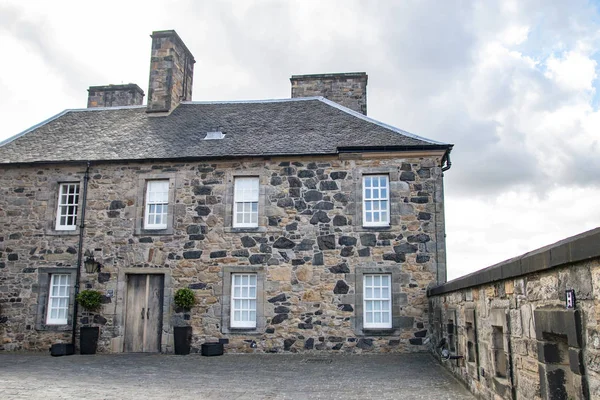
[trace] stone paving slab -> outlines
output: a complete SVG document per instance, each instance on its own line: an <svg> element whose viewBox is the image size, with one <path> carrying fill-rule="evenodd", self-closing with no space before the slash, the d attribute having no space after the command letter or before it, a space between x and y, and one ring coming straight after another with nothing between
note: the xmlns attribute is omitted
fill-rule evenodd
<svg viewBox="0 0 600 400"><path fill-rule="evenodd" d="M157 354L120 354L78 355L58 357L42 354L0 353L0 399L203 399L210 400L233 399L267 399L271 400L292 399L422 399L426 400L459 399L475 399L472 395L429 354L383 354L375 355L301 354L228 354L217 357L203 357L199 355L180 356Z"/></svg>

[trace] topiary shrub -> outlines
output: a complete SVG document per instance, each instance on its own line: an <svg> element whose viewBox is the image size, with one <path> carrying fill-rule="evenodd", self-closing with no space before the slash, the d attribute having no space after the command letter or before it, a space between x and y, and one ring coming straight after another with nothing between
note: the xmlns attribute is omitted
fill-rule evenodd
<svg viewBox="0 0 600 400"><path fill-rule="evenodd" d="M176 306L185 310L191 309L196 303L196 299L194 293L191 289L187 288L182 288L177 290L174 297L174 301Z"/></svg>
<svg viewBox="0 0 600 400"><path fill-rule="evenodd" d="M86 289L78 293L76 299L79 304L85 309L92 312L97 310L101 307L103 294L99 291Z"/></svg>

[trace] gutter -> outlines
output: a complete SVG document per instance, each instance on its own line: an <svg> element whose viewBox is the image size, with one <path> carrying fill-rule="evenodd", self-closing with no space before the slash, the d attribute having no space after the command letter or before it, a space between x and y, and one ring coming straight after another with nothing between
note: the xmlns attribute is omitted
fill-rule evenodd
<svg viewBox="0 0 600 400"><path fill-rule="evenodd" d="M83 246L85 223L85 217L89 176L90 164L88 160L84 177L84 181L81 206L81 217L79 227L79 232L78 255L74 297L76 299L80 288L81 272L83 256ZM74 300L73 315L72 337L71 342L73 346L75 350L76 335L78 314L78 305L77 300Z"/></svg>

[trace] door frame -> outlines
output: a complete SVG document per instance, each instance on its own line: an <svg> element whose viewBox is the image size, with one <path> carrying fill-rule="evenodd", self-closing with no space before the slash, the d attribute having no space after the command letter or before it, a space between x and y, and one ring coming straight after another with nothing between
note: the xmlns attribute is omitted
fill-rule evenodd
<svg viewBox="0 0 600 400"><path fill-rule="evenodd" d="M126 302L127 290L127 275L139 274L148 275L164 275L163 299L162 318L162 329L160 351L162 353L168 353L170 348L169 344L172 340L172 328L170 322L172 306L171 307L173 294L172 279L170 269L164 268L155 268L132 267L128 268L121 268L118 273L118 280L116 298L115 321L115 330L116 336L112 341L112 353L124 353L125 339Z"/></svg>

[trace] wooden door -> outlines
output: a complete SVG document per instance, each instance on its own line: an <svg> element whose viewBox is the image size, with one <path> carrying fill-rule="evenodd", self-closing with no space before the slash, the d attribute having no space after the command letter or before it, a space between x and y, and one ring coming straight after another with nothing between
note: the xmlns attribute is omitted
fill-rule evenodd
<svg viewBox="0 0 600 400"><path fill-rule="evenodd" d="M125 331L124 352L160 352L161 346L162 316L164 279L164 275L156 274L129 274L127 277L127 285Z"/></svg>

